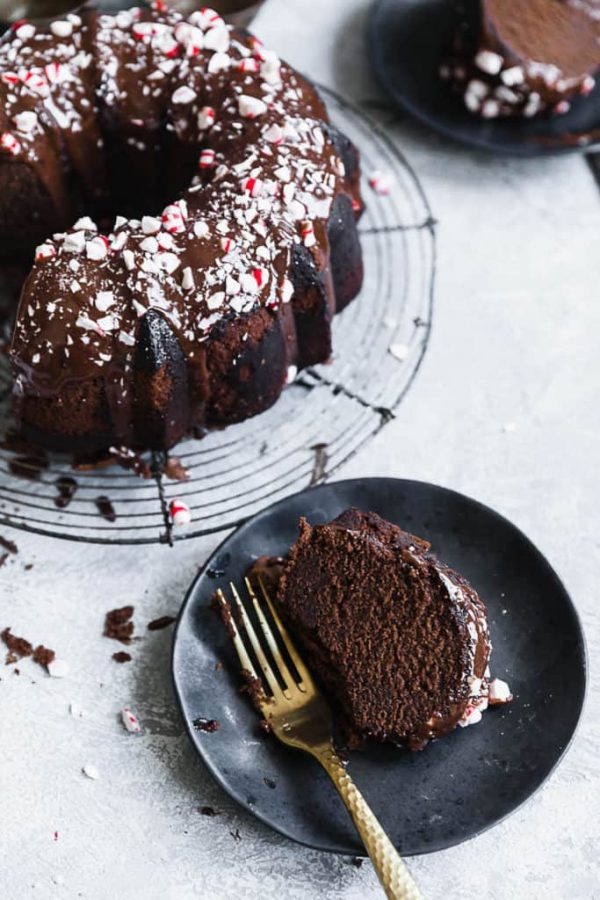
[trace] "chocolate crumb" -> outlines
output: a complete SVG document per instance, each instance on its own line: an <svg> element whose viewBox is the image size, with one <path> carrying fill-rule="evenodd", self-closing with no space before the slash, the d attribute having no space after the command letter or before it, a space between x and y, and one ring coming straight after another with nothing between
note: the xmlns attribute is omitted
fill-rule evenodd
<svg viewBox="0 0 600 900"><path fill-rule="evenodd" d="M125 663L131 661L132 658L130 654L124 651L118 651L113 654L112 657L117 663Z"/></svg>
<svg viewBox="0 0 600 900"><path fill-rule="evenodd" d="M220 661L216 661L214 667L215 671L221 671L223 668L223 663Z"/></svg>
<svg viewBox="0 0 600 900"><path fill-rule="evenodd" d="M275 789L276 787L276 782L268 777L264 777L263 780L265 785L271 789Z"/></svg>
<svg viewBox="0 0 600 900"><path fill-rule="evenodd" d="M69 505L77 490L78 485L76 480L69 476L60 476L54 481L58 494L54 501L56 507L60 509L64 509Z"/></svg>
<svg viewBox="0 0 600 900"><path fill-rule="evenodd" d="M207 733L214 733L220 728L220 724L218 720L214 719L210 719L199 717L193 720L192 724L195 729Z"/></svg>
<svg viewBox="0 0 600 900"><path fill-rule="evenodd" d="M17 667L16 666L13 670L13 674L18 676L22 673L20 673L20 669Z"/></svg>
<svg viewBox="0 0 600 900"><path fill-rule="evenodd" d="M14 662L19 658L32 655L33 651L32 644L25 639L16 636L11 633L10 627L6 627L0 634L0 636L7 647L9 651L7 658L7 664Z"/></svg>
<svg viewBox="0 0 600 900"><path fill-rule="evenodd" d="M230 833L234 840L237 842L241 841L241 835L238 828L237 830L236 828L235 832L230 831Z"/></svg>
<svg viewBox="0 0 600 900"><path fill-rule="evenodd" d="M5 553L0 556L0 568L4 566L9 557L9 553Z"/></svg>
<svg viewBox="0 0 600 900"><path fill-rule="evenodd" d="M107 496L99 496L95 501L97 509L102 517L111 523L116 521L117 516L111 501Z"/></svg>
<svg viewBox="0 0 600 900"><path fill-rule="evenodd" d="M0 535L0 544L8 553L16 555L18 552L18 548L16 544L12 541Z"/></svg>
<svg viewBox="0 0 600 900"><path fill-rule="evenodd" d="M351 860L352 865L356 867L357 868L361 868L364 862L363 858L357 857L353 857Z"/></svg>
<svg viewBox="0 0 600 900"><path fill-rule="evenodd" d="M154 631L163 629L169 626L176 621L175 617L166 615L165 615L149 622L147 627L149 631Z"/></svg>
<svg viewBox="0 0 600 900"><path fill-rule="evenodd" d="M198 808L200 813L205 816L213 817L219 814L217 812L212 806L202 806Z"/></svg>
<svg viewBox="0 0 600 900"><path fill-rule="evenodd" d="M54 651L40 644L35 649L33 653L33 660L40 665L46 668L52 663L56 656Z"/></svg>
<svg viewBox="0 0 600 900"><path fill-rule="evenodd" d="M29 570L33 569L33 563L29 563L25 565L24 568L27 571L31 571Z"/></svg>
<svg viewBox="0 0 600 900"><path fill-rule="evenodd" d="M130 605L120 608L114 609L106 614L104 634L105 636L125 644L130 644L134 629L134 622L130 621L134 611L134 607Z"/></svg>
<svg viewBox="0 0 600 900"><path fill-rule="evenodd" d="M259 725L263 732L267 734L271 734L272 733L272 729L271 724L264 718L259 721Z"/></svg>

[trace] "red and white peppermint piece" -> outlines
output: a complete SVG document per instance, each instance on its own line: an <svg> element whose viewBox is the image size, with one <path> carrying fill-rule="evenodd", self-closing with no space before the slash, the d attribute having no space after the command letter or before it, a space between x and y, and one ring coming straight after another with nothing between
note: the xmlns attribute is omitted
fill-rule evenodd
<svg viewBox="0 0 600 900"><path fill-rule="evenodd" d="M79 253L83 252L85 245L85 231L74 231L76 232L67 233L64 238L63 245L63 249L68 252Z"/></svg>
<svg viewBox="0 0 600 900"><path fill-rule="evenodd" d="M225 253L229 253L235 247L235 242L229 237L222 237L220 240L221 247Z"/></svg>
<svg viewBox="0 0 600 900"><path fill-rule="evenodd" d="M512 701L513 696L506 681L498 678L495 678L489 683L488 698L490 705L503 704Z"/></svg>
<svg viewBox="0 0 600 900"><path fill-rule="evenodd" d="M264 189L264 182L257 178L249 177L243 181L242 186L244 191L254 198L260 196Z"/></svg>
<svg viewBox="0 0 600 900"><path fill-rule="evenodd" d="M187 56L192 57L198 55L204 46L204 36L201 30L188 22L180 22L175 27L174 32L174 36L177 41L184 46Z"/></svg>
<svg viewBox="0 0 600 900"><path fill-rule="evenodd" d="M390 194L393 183L393 178L389 173L379 170L375 170L371 175L369 179L369 184L376 193L382 196L386 196Z"/></svg>
<svg viewBox="0 0 600 900"><path fill-rule="evenodd" d="M25 134L31 133L36 126L38 121L36 113L32 111L24 111L14 116L14 119L17 130Z"/></svg>
<svg viewBox="0 0 600 900"><path fill-rule="evenodd" d="M44 69L46 77L49 83L55 84L59 83L63 83L71 79L71 70L67 64L59 63L51 63L46 65Z"/></svg>
<svg viewBox="0 0 600 900"><path fill-rule="evenodd" d="M267 110L267 106L265 102L257 98L250 95L241 95L238 99L238 108L239 112L242 117L252 119L264 114Z"/></svg>
<svg viewBox="0 0 600 900"><path fill-rule="evenodd" d="M272 123L266 130L263 135L263 136L268 142L273 144L278 145L282 143L284 137L284 133L282 127L275 123Z"/></svg>
<svg viewBox="0 0 600 900"><path fill-rule="evenodd" d="M221 16L213 9L208 7L201 7L200 9L192 13L188 20L198 27L204 30L210 29L216 27L223 27L225 23Z"/></svg>
<svg viewBox="0 0 600 900"><path fill-rule="evenodd" d="M138 22L133 25L132 32L135 39L142 41L149 41L154 33L154 25L150 22Z"/></svg>
<svg viewBox="0 0 600 900"><path fill-rule="evenodd" d="M172 234L185 232L184 215L180 204L175 203L167 206L163 212L161 218L162 223L166 230Z"/></svg>
<svg viewBox="0 0 600 900"><path fill-rule="evenodd" d="M26 73L22 79L23 83L27 89L38 96L45 97L49 95L49 88L47 80L45 76L38 72L31 71Z"/></svg>
<svg viewBox="0 0 600 900"><path fill-rule="evenodd" d="M18 155L21 150L21 145L17 138L12 134L8 132L0 134L0 149L12 155Z"/></svg>
<svg viewBox="0 0 600 900"><path fill-rule="evenodd" d="M284 278L280 285L280 294L282 303L288 303L292 298L294 294L294 288L293 284L290 279Z"/></svg>
<svg viewBox="0 0 600 900"><path fill-rule="evenodd" d="M265 269L261 267L257 267L251 270L251 275L259 289L266 283L267 279L267 273Z"/></svg>
<svg viewBox="0 0 600 900"><path fill-rule="evenodd" d="M196 93L190 88L188 86L182 85L173 92L171 99L172 103L177 104L182 104L184 105L192 103L196 98Z"/></svg>
<svg viewBox="0 0 600 900"><path fill-rule="evenodd" d="M207 72L210 74L216 74L230 68L232 61L230 56L224 52L216 52L210 59L207 68Z"/></svg>
<svg viewBox="0 0 600 900"><path fill-rule="evenodd" d="M34 36L36 32L35 26L23 20L19 20L21 21L14 23L13 27L16 37L23 41L28 40Z"/></svg>
<svg viewBox="0 0 600 900"><path fill-rule="evenodd" d="M279 83L281 79L280 74L281 62L275 53L271 52L263 54L263 59L260 68L260 73L263 80L268 84L275 84Z"/></svg>
<svg viewBox="0 0 600 900"><path fill-rule="evenodd" d="M126 707L121 710L121 716L122 722L126 730L130 733L139 734L141 731L141 726L138 719L129 707Z"/></svg>
<svg viewBox="0 0 600 900"><path fill-rule="evenodd" d="M596 86L596 82L594 77L588 74L584 79L580 88L580 92L582 95L586 95L592 92Z"/></svg>
<svg viewBox="0 0 600 900"><path fill-rule="evenodd" d="M228 28L223 24L209 29L204 34L204 47L214 52L223 53L227 52L230 46L230 36Z"/></svg>
<svg viewBox="0 0 600 900"><path fill-rule="evenodd" d="M20 80L19 76L15 73L9 72L5 72L0 75L1 80L8 84L13 85L17 84Z"/></svg>
<svg viewBox="0 0 600 900"><path fill-rule="evenodd" d="M161 220L156 217L152 216L143 216L141 220L141 227L144 234L149 235L155 234L159 232L161 228Z"/></svg>
<svg viewBox="0 0 600 900"><path fill-rule="evenodd" d="M300 226L300 234L304 244L307 247L311 247L315 245L316 241L313 224L309 221L303 221Z"/></svg>
<svg viewBox="0 0 600 900"><path fill-rule="evenodd" d="M57 254L56 247L52 244L48 243L44 243L36 247L35 256L35 260L38 261L49 259Z"/></svg>
<svg viewBox="0 0 600 900"><path fill-rule="evenodd" d="M67 38L72 35L73 29L71 22L63 20L60 20L50 23L50 29L53 35L62 38Z"/></svg>
<svg viewBox="0 0 600 900"><path fill-rule="evenodd" d="M170 504L169 508L172 521L175 526L186 526L191 522L192 518L191 510L186 503L178 499L173 499Z"/></svg>
<svg viewBox="0 0 600 900"><path fill-rule="evenodd" d="M214 107L206 106L199 111L197 119L198 128L201 130L205 130L209 128L214 124L216 116Z"/></svg>
<svg viewBox="0 0 600 900"><path fill-rule="evenodd" d="M168 32L159 35L154 45L166 56L171 59L172 59L178 56L180 52L180 46L174 36Z"/></svg>
<svg viewBox="0 0 600 900"><path fill-rule="evenodd" d="M210 149L205 149L201 151L199 159L199 169L208 168L214 166L215 162L215 151Z"/></svg>
<svg viewBox="0 0 600 900"><path fill-rule="evenodd" d="M242 72L249 73L257 73L260 69L260 64L258 60L254 58L249 57L240 60L237 65L238 70Z"/></svg>
<svg viewBox="0 0 600 900"><path fill-rule="evenodd" d="M195 285L193 274L191 267L186 267L183 271L182 276L182 280L181 285L183 290L190 291L194 289Z"/></svg>
<svg viewBox="0 0 600 900"><path fill-rule="evenodd" d="M107 239L104 235L98 235L86 242L85 248L87 257L92 260L97 261L104 259L108 255L109 249L109 243Z"/></svg>

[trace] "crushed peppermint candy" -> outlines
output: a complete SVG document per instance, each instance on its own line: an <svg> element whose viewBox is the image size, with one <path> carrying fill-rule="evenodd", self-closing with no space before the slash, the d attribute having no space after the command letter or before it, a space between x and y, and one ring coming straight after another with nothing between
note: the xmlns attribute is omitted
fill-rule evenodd
<svg viewBox="0 0 600 900"><path fill-rule="evenodd" d="M188 525L192 520L191 510L187 504L181 500L177 499L173 499L169 506L170 515L173 523L176 527L183 527Z"/></svg>
<svg viewBox="0 0 600 900"><path fill-rule="evenodd" d="M375 170L369 178L369 185L374 191L376 193L382 196L388 196L391 192L394 181L393 177L389 173L379 170Z"/></svg>
<svg viewBox="0 0 600 900"><path fill-rule="evenodd" d="M256 97L247 95L241 95L238 100L238 107L240 115L245 118L255 118L267 112L267 106L265 102Z"/></svg>
<svg viewBox="0 0 600 900"><path fill-rule="evenodd" d="M129 733L138 734L141 732L141 726L138 718L137 718L129 707L126 707L121 710L121 719L125 728Z"/></svg>

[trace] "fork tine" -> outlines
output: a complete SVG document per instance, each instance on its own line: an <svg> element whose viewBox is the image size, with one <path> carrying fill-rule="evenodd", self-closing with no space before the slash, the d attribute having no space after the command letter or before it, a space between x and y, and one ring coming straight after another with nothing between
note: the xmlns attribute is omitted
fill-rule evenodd
<svg viewBox="0 0 600 900"><path fill-rule="evenodd" d="M284 643L288 653L301 679L301 685L297 685L303 690L314 689L314 684L311 675L303 662L278 614L275 609L261 577L259 576L258 580L260 585L262 594L268 606L274 622Z"/></svg>
<svg viewBox="0 0 600 900"><path fill-rule="evenodd" d="M230 631L233 643L241 664L243 670L248 671L251 676L260 680L260 678L248 653L244 642L240 635L237 625L232 615L228 614L227 626ZM221 606L226 609L228 608L228 602L223 591L219 588L216 593Z"/></svg>
<svg viewBox="0 0 600 900"><path fill-rule="evenodd" d="M255 654L273 695L277 699L281 699L284 695L275 675L269 663L250 619L242 603L241 599L233 582L230 582L230 587L233 594L235 603L237 608L246 632L250 640Z"/></svg>
<svg viewBox="0 0 600 900"><path fill-rule="evenodd" d="M248 592L252 600L253 604L259 623L279 672L286 686L283 692L288 699L292 699L288 688L295 687L304 692L305 688L303 684L297 684L295 677L291 673L274 637L270 626L267 621L262 607L251 583L246 576L245 581Z"/></svg>

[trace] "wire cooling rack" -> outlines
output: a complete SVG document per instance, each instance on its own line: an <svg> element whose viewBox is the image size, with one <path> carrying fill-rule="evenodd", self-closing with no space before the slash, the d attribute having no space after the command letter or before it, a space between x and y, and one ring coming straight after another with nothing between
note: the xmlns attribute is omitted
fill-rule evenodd
<svg viewBox="0 0 600 900"><path fill-rule="evenodd" d="M328 478L389 421L411 385L425 353L431 326L435 264L435 225L426 197L413 170L380 127L361 111L327 89L321 87L333 123L348 135L360 150L367 207L359 225L365 265L365 280L361 294L333 323L334 362L304 370L272 409L250 420L198 439L185 440L173 450L189 474L188 481L171 481L161 471L161 459L149 459L154 475L146 480L117 465L85 471L73 471L69 458L52 456L45 465L0 448L0 524L74 541L126 544L170 542L233 527L278 499ZM0 365L0 431L10 430L10 374L5 360ZM170 500L179 498L189 506L193 520L186 528L173 528L169 513ZM378 169L392 176L393 184L389 196L376 195L368 185L369 175Z"/></svg>

